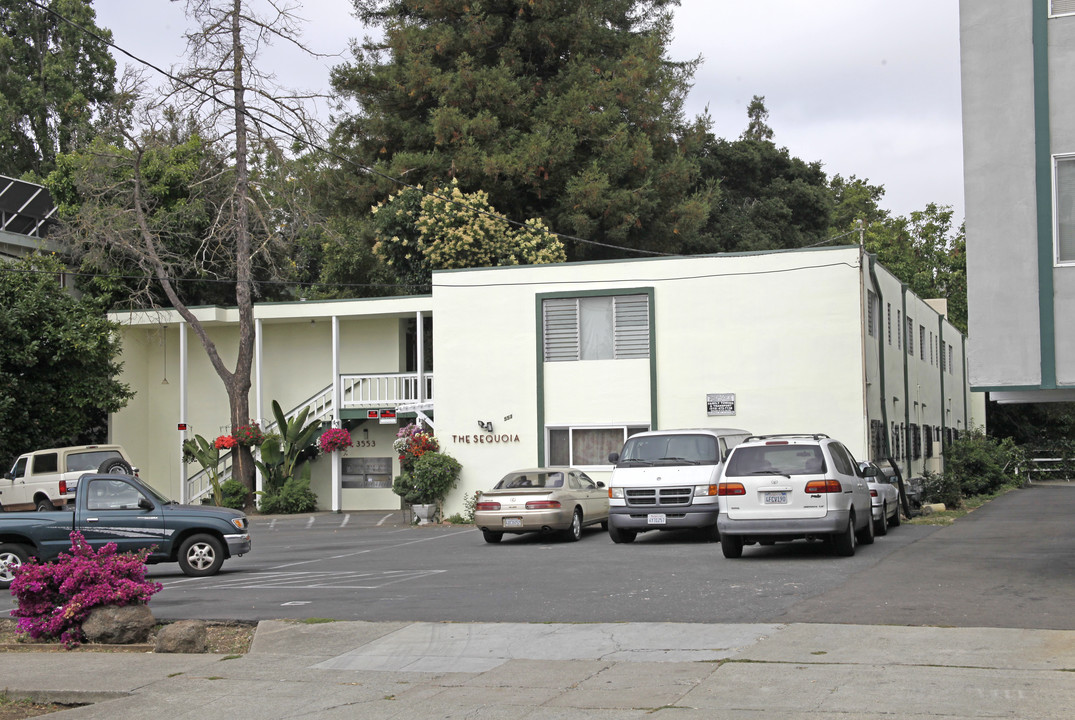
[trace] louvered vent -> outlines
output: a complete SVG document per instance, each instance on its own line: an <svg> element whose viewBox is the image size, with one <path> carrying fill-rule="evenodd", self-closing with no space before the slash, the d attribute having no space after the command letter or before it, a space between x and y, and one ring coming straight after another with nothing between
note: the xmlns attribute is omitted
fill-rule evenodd
<svg viewBox="0 0 1075 720"><path fill-rule="evenodd" d="M615 322L614 327L614 338L615 358L620 359L649 358L649 324L648 295L634 295L632 296L619 296L614 299Z"/></svg>
<svg viewBox="0 0 1075 720"><path fill-rule="evenodd" d="M1051 0L1050 7L1050 15L1053 16L1075 14L1075 0Z"/></svg>
<svg viewBox="0 0 1075 720"><path fill-rule="evenodd" d="M546 299L543 304L544 361L570 361L579 359L579 318L577 298Z"/></svg>

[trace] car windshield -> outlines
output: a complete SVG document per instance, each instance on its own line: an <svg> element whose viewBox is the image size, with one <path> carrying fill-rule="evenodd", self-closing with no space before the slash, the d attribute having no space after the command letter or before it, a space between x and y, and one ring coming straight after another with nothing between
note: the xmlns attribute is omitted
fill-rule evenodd
<svg viewBox="0 0 1075 720"><path fill-rule="evenodd" d="M627 440L619 461L620 466L639 465L679 465L712 464L719 462L720 455L717 439L709 435L675 434L677 435L636 436Z"/></svg>
<svg viewBox="0 0 1075 720"><path fill-rule="evenodd" d="M778 475L802 475L821 474L825 472L825 462L821 447L814 445L762 445L736 448L732 453L725 474L729 476Z"/></svg>
<svg viewBox="0 0 1075 720"><path fill-rule="evenodd" d="M507 475L493 489L545 488L562 488L564 484L564 473L557 471L548 472L542 471L528 471L524 472L514 472Z"/></svg>

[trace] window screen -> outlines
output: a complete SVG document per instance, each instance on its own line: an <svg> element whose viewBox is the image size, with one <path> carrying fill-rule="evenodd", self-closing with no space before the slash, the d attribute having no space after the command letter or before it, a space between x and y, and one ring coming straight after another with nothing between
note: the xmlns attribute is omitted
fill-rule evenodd
<svg viewBox="0 0 1075 720"><path fill-rule="evenodd" d="M1055 159L1055 207L1056 260L1060 263L1068 263L1075 262L1075 156Z"/></svg>
<svg viewBox="0 0 1075 720"><path fill-rule="evenodd" d="M547 298L543 303L544 361L600 360L611 359L644 359L649 357L649 299L647 295Z"/></svg>

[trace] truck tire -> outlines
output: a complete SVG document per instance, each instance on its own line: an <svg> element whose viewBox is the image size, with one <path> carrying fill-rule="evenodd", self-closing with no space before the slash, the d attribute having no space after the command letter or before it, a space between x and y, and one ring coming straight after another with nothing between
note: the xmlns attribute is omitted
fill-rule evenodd
<svg viewBox="0 0 1075 720"><path fill-rule="evenodd" d="M218 572L224 561L224 552L222 544L216 537L206 534L197 534L188 538L181 544L177 560L181 569L186 576L199 577L214 575Z"/></svg>
<svg viewBox="0 0 1075 720"><path fill-rule="evenodd" d="M52 511L56 509L54 505L48 497L42 497L35 500L35 509L39 512Z"/></svg>
<svg viewBox="0 0 1075 720"><path fill-rule="evenodd" d="M102 462L98 469L98 474L116 474L133 475L133 468L128 462L121 458L109 458Z"/></svg>
<svg viewBox="0 0 1075 720"><path fill-rule="evenodd" d="M636 539L637 531L627 530L621 530L614 525L610 524L608 530L609 535L612 541L617 544L624 543L631 543Z"/></svg>
<svg viewBox="0 0 1075 720"><path fill-rule="evenodd" d="M2 543L0 546L0 589L8 589L14 578L14 571L27 561L29 557L29 551L25 546L11 543Z"/></svg>

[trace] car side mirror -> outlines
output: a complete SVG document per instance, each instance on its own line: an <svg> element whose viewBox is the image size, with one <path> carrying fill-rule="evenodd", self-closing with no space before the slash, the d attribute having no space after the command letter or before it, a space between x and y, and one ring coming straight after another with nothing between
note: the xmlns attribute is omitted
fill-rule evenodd
<svg viewBox="0 0 1075 720"><path fill-rule="evenodd" d="M612 464L618 463L620 456L618 452L613 452L608 455L608 461Z"/></svg>
<svg viewBox="0 0 1075 720"><path fill-rule="evenodd" d="M146 510L151 510L156 509L154 505L148 498L140 497L138 504L138 508Z"/></svg>
<svg viewBox="0 0 1075 720"><path fill-rule="evenodd" d="M605 484L601 481L597 481L596 483L596 487L600 488L604 488L605 486Z"/></svg>
<svg viewBox="0 0 1075 720"><path fill-rule="evenodd" d="M5 472L3 478L9 480L14 480L14 477L12 472Z"/></svg>

